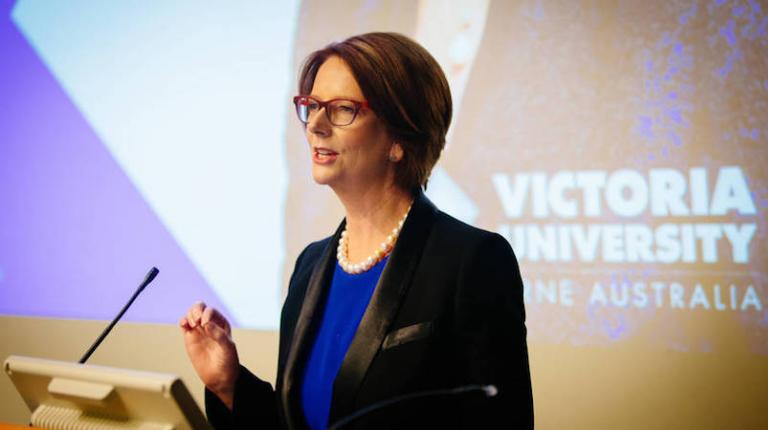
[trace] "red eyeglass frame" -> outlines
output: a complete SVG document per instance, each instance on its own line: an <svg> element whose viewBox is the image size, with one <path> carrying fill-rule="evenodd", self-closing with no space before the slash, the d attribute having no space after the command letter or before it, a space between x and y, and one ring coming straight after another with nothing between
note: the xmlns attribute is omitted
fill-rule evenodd
<svg viewBox="0 0 768 430"><path fill-rule="evenodd" d="M309 95L297 95L293 97L293 102L297 110L299 106L300 99L310 99L316 102L321 109L325 109L326 118L334 125L338 125L332 123L329 112L326 106L331 103L337 101L342 101L351 102L355 107L355 111L352 119L347 125L351 124L356 118L361 109L365 108L370 109L370 104L366 101L359 101L351 99L341 98L335 98L330 100L322 101ZM307 124L307 122L304 122L299 115L299 119L302 123ZM298 110L297 112L298 117Z"/></svg>

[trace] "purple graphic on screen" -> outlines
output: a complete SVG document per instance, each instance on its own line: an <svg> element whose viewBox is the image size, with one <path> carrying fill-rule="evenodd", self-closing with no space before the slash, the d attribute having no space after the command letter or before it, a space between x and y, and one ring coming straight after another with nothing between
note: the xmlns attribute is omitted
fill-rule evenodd
<svg viewBox="0 0 768 430"><path fill-rule="evenodd" d="M160 268L160 274L125 316L126 320L175 323L195 300L202 300L225 311L224 306L115 161L99 138L9 18L14 2L0 0L0 161L0 314L72 318L111 319L127 300L152 266ZM170 175L174 166L168 166Z"/></svg>

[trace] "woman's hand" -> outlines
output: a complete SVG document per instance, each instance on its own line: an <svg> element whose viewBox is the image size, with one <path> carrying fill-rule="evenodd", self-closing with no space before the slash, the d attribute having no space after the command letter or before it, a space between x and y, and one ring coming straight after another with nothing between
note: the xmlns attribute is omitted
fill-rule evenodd
<svg viewBox="0 0 768 430"><path fill-rule="evenodd" d="M231 337L231 329L230 325L224 316L214 308L206 306L203 302L197 302L189 309L187 313L179 322L183 332L186 351L197 374L208 389L219 397L226 406L231 410L233 406L235 384L239 375L239 361L235 344Z"/></svg>

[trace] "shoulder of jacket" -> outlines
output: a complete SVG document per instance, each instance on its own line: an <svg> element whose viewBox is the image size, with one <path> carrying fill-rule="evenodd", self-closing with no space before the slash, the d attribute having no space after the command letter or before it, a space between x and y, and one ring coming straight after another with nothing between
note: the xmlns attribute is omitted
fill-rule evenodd
<svg viewBox="0 0 768 430"><path fill-rule="evenodd" d="M439 210L431 233L432 239L443 249L448 251L443 255L455 255L461 258L495 257L507 259L515 254L507 239L497 233L473 226L455 218Z"/></svg>
<svg viewBox="0 0 768 430"><path fill-rule="evenodd" d="M496 236L502 237L496 233L480 228L476 227L458 219L442 211L438 211L434 224L435 232L442 235L447 234L452 234L468 241L484 241Z"/></svg>

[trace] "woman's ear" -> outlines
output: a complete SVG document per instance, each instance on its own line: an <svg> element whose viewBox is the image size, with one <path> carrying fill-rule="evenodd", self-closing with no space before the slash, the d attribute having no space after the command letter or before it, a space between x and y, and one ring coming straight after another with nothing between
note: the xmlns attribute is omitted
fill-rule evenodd
<svg viewBox="0 0 768 430"><path fill-rule="evenodd" d="M398 162L402 160L404 153L402 147L399 143L395 142L391 145L389 153L388 158L390 162Z"/></svg>

